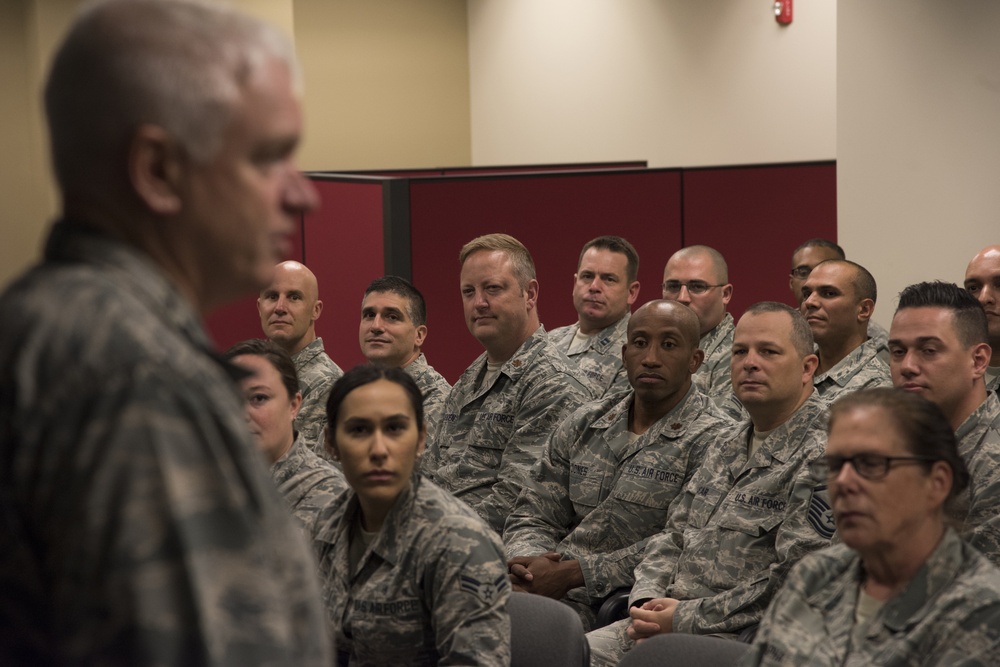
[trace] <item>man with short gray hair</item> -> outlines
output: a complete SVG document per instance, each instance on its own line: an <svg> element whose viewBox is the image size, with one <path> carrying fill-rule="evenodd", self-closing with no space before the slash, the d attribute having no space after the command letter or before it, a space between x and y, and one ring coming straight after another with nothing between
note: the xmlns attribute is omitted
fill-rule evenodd
<svg viewBox="0 0 1000 667"><path fill-rule="evenodd" d="M78 16L56 52L44 91L53 162L61 196L62 218L51 230L42 262L10 285L0 304L18 316L0 323L0 489L0 664L245 665L329 665L328 625L318 593L314 559L269 478L262 455L253 446L234 379L242 373L215 355L200 322L204 313L270 282L275 262L287 251L299 216L317 205L316 195L292 158L302 129L297 70L291 45L275 29L232 9L188 0L113 1L92 5Z"/></svg>

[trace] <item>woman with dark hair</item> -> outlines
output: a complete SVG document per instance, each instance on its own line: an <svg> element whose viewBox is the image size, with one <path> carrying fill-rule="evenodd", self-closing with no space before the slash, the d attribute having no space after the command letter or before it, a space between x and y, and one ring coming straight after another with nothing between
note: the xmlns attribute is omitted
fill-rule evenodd
<svg viewBox="0 0 1000 667"><path fill-rule="evenodd" d="M742 665L1000 665L1000 572L976 550L964 543L946 522L946 506L967 486L968 476L949 423L935 405L913 393L886 388L860 391L832 404L826 454L811 465L818 481L825 482L837 530L843 543L805 557L791 572L766 613L755 641Z"/></svg>
<svg viewBox="0 0 1000 667"><path fill-rule="evenodd" d="M509 619L506 609L509 586L502 546L497 536L469 507L419 475L419 460L424 450L426 433L420 392L412 378L402 369L359 365L336 382L328 398L326 448L340 464L351 488L344 498L322 510L312 532L323 583L323 593L331 619L340 665L421 665L425 664L508 665L510 658Z"/></svg>
<svg viewBox="0 0 1000 667"><path fill-rule="evenodd" d="M264 453L271 467L271 475L296 517L309 528L308 523L316 518L316 505L325 506L347 489L347 483L340 471L311 451L294 428L294 421L302 402L295 366L287 352L269 340L251 339L236 344L225 353L225 357L251 374L239 382L245 397L247 422L258 448Z"/></svg>

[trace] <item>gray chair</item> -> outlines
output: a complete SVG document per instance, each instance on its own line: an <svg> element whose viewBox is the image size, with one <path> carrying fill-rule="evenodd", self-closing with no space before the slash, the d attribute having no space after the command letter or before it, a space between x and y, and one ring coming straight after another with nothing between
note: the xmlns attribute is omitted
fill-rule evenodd
<svg viewBox="0 0 1000 667"><path fill-rule="evenodd" d="M590 661L589 645L586 640L581 620L571 608L558 601L543 596L520 592L512 592L507 603L511 621L511 667L589 667Z"/></svg>
<svg viewBox="0 0 1000 667"><path fill-rule="evenodd" d="M621 661L618 667L659 667L667 665L671 667L733 667L749 649L749 645L736 640L677 633L656 636L642 642L629 651Z"/></svg>

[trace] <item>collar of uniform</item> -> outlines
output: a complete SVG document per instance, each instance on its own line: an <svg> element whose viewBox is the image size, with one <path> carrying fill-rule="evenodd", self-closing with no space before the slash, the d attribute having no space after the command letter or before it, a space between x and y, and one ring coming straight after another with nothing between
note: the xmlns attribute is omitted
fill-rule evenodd
<svg viewBox="0 0 1000 667"><path fill-rule="evenodd" d="M500 372L508 376L515 383L530 367L536 357L544 347L543 343L546 341L546 333L544 327L540 325L528 339L524 341L512 357L503 364Z"/></svg>
<svg viewBox="0 0 1000 667"><path fill-rule="evenodd" d="M591 343L591 348L602 354L617 353L614 349L616 341L623 339L626 334L627 328L631 313L627 312L620 320L599 332L594 338Z"/></svg>
<svg viewBox="0 0 1000 667"><path fill-rule="evenodd" d="M730 333L734 331L735 325L734 320L731 314L727 312L718 325L701 337L700 342L700 347L703 351L706 359L710 357L711 355L720 344Z"/></svg>
<svg viewBox="0 0 1000 667"><path fill-rule="evenodd" d="M839 386L844 387L849 381L870 364L879 364L883 363L877 358L879 350L879 343L874 339L869 338L856 348L827 372L814 378L814 385L817 385L829 378ZM886 368L886 374L888 377L888 369Z"/></svg>
<svg viewBox="0 0 1000 667"><path fill-rule="evenodd" d="M399 560L398 548L403 542L399 537L406 527L421 479L420 473L415 469L408 485L403 489L384 519L380 530L374 541L358 563L356 572L343 573L348 582L359 572L363 570L366 563L374 555L386 562L396 565ZM342 513L323 519L328 522L333 521L337 523L336 531L318 530L314 541L331 546L346 557L348 551L351 527L355 520L360 517L361 509L357 494L351 489Z"/></svg>
<svg viewBox="0 0 1000 667"><path fill-rule="evenodd" d="M962 567L963 559L963 546L961 540L953 530L948 527L941 542L902 592L896 597L886 602L883 617L883 625L896 632L903 631L919 623L934 608L938 592L948 585Z"/></svg>
<svg viewBox="0 0 1000 667"><path fill-rule="evenodd" d="M590 426L591 429L608 429L621 420L625 420L627 430L627 421L629 412L634 396L634 390L631 389L623 393L617 393L610 396L606 396L599 400L603 408L599 417Z"/></svg>
<svg viewBox="0 0 1000 667"><path fill-rule="evenodd" d="M309 362L320 354L324 352L324 345L321 337L318 337L292 356L293 361L297 368Z"/></svg>
<svg viewBox="0 0 1000 667"><path fill-rule="evenodd" d="M996 394L990 392L984 401L967 418L955 432L959 454L966 459L974 453L970 449L979 443L984 432L992 426L1000 431L1000 400Z"/></svg>
<svg viewBox="0 0 1000 667"><path fill-rule="evenodd" d="M788 462L800 448L805 437L809 434L813 427L817 427L825 431L825 421L827 414L826 406L814 391L809 397L788 420L771 431L765 442L749 461L753 467L769 467L772 459L782 463ZM745 448L747 443L745 430L739 430L743 436L742 444Z"/></svg>
<svg viewBox="0 0 1000 667"><path fill-rule="evenodd" d="M53 226L46 243L44 254L47 260L71 263L82 262L102 266L120 274L119 287L134 294L165 322L165 328L181 331L195 347L210 353L214 348L205 332L200 319L190 304L156 265L141 251L100 231L71 220L62 220Z"/></svg>

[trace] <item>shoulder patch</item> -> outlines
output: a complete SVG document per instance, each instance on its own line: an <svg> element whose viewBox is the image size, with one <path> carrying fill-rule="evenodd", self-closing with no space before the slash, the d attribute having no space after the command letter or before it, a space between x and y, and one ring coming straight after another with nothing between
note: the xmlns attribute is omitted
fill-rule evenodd
<svg viewBox="0 0 1000 667"><path fill-rule="evenodd" d="M835 532L836 528L829 499L827 485L821 485L813 488L812 495L808 512L808 520L810 524L819 535L826 539L831 539Z"/></svg>
<svg viewBox="0 0 1000 667"><path fill-rule="evenodd" d="M483 604L488 605L492 604L508 584L508 578L506 574L502 574L491 582L489 581L483 582L466 575L461 575L461 590L471 594L478 598Z"/></svg>

